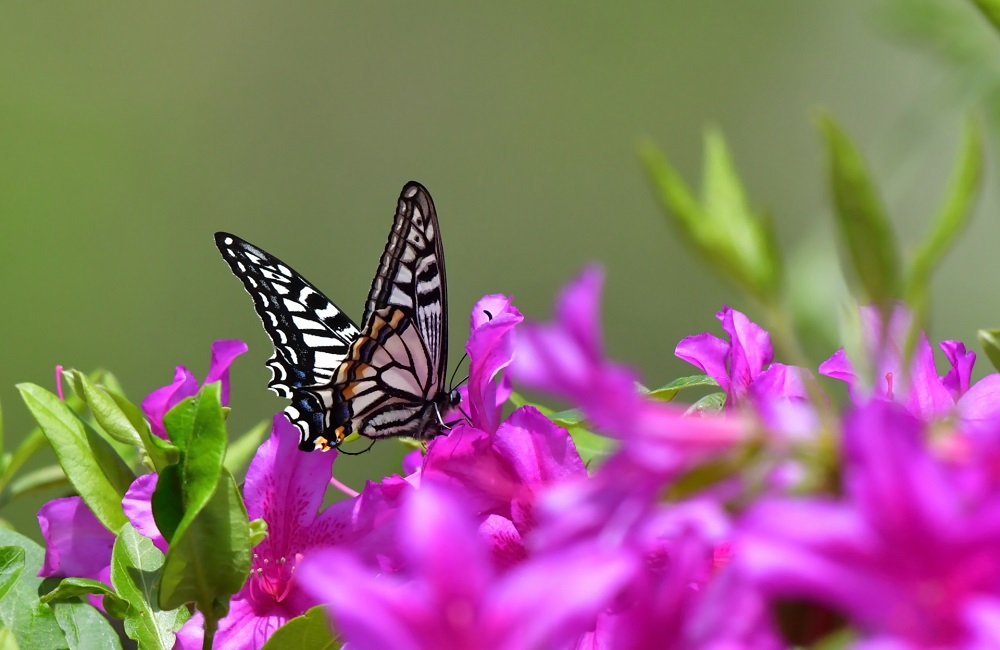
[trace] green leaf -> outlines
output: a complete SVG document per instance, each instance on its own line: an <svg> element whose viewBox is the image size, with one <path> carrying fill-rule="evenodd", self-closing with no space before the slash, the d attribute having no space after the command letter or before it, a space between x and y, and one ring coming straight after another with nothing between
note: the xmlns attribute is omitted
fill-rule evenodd
<svg viewBox="0 0 1000 650"><path fill-rule="evenodd" d="M64 579L51 591L43 595L40 599L44 604L69 599L73 599L88 595L98 595L103 597L103 604L109 615L119 618L124 618L128 603L118 596L115 590L99 580L72 577Z"/></svg>
<svg viewBox="0 0 1000 650"><path fill-rule="evenodd" d="M648 396L654 399L661 401L668 402L673 400L677 393L684 389L696 387L718 387L717 383L714 379L707 375L702 374L675 379L662 387L648 391Z"/></svg>
<svg viewBox="0 0 1000 650"><path fill-rule="evenodd" d="M138 433L142 441L144 449L153 469L158 472L162 471L165 467L177 463L179 458L179 451L171 442L152 434L141 410L120 393L106 386L105 391L129 421Z"/></svg>
<svg viewBox="0 0 1000 650"><path fill-rule="evenodd" d="M970 118L966 123L958 161L949 184L945 200L939 209L929 232L915 255L908 279L906 297L911 305L924 303L923 294L926 290L932 272L949 247L968 224L981 185L983 158L983 145L981 132L976 121Z"/></svg>
<svg viewBox="0 0 1000 650"><path fill-rule="evenodd" d="M700 203L679 174L655 145L647 141L641 145L639 154L648 176L664 210L679 230L715 270L719 271L735 284L763 302L776 301L781 278L781 256L770 220L752 210L721 131L709 128L705 134L704 179L704 200Z"/></svg>
<svg viewBox="0 0 1000 650"><path fill-rule="evenodd" d="M187 511L171 542L164 566L160 594L161 609L172 609L193 601L206 616L223 617L228 610L228 598L240 589L249 574L251 561L250 529L246 510L237 486L231 475L225 472L218 478L217 487L204 507L192 515Z"/></svg>
<svg viewBox="0 0 1000 650"><path fill-rule="evenodd" d="M220 384L216 382L203 387L196 396L183 400L164 416L164 426L175 445L181 450L182 488L186 510L198 510L209 499L215 488L219 475L223 468L227 439L225 420L221 411Z"/></svg>
<svg viewBox="0 0 1000 650"><path fill-rule="evenodd" d="M218 382L203 387L195 397L184 400L165 415L164 425L180 452L179 462L161 473L152 503L155 520L171 544L164 564L159 600L162 609L170 610L192 601L208 619L217 619L227 613L229 597L242 587L250 568L250 528L245 506L233 477L223 468L227 437Z"/></svg>
<svg viewBox="0 0 1000 650"><path fill-rule="evenodd" d="M4 546L0 548L0 599L1 601L16 583L24 568L25 562L25 550L19 546Z"/></svg>
<svg viewBox="0 0 1000 650"><path fill-rule="evenodd" d="M52 608L58 623L64 633L67 644L71 650L121 650L121 644L118 636L105 616L90 604L82 602L68 602L55 604Z"/></svg>
<svg viewBox="0 0 1000 650"><path fill-rule="evenodd" d="M317 606L310 609L304 614L290 620L284 625L277 629L261 650L335 650L341 647L342 643L334 637L328 618L322 606Z"/></svg>
<svg viewBox="0 0 1000 650"><path fill-rule="evenodd" d="M689 415L699 413L716 413L720 412L724 409L726 398L726 393L722 392L716 392L705 396L700 399L693 404L686 410L685 415Z"/></svg>
<svg viewBox="0 0 1000 650"><path fill-rule="evenodd" d="M77 370L66 370L64 374L76 394L81 397L88 406L96 421L110 437L120 442L137 448L142 447L142 441L138 431L134 425L114 400L105 392L96 387L85 375Z"/></svg>
<svg viewBox="0 0 1000 650"><path fill-rule="evenodd" d="M267 523L262 519L259 518L249 521L250 541L251 547L255 547L267 537L268 531Z"/></svg>
<svg viewBox="0 0 1000 650"><path fill-rule="evenodd" d="M18 547L24 551L24 567L0 600L0 624L12 633L20 648L64 649L70 647L51 607L39 601L42 581L37 575L43 565L44 549L31 540L11 530L0 528L0 547ZM16 562L0 572L0 582L6 582L5 571L16 571Z"/></svg>
<svg viewBox="0 0 1000 650"><path fill-rule="evenodd" d="M971 0L974 5L978 8L983 15L988 20L995 30L1000 31L1000 0Z"/></svg>
<svg viewBox="0 0 1000 650"><path fill-rule="evenodd" d="M29 472L14 480L0 496L0 504L5 504L17 497L34 493L40 491L68 485L68 480L62 468L58 465L49 465Z"/></svg>
<svg viewBox="0 0 1000 650"><path fill-rule="evenodd" d="M34 384L19 384L17 387L30 411L42 428L70 482L97 517L110 531L117 531L127 520L122 509L121 501L134 476L123 461L103 439L85 425L58 397Z"/></svg>
<svg viewBox="0 0 1000 650"><path fill-rule="evenodd" d="M981 346L995 369L1000 370L1000 329L981 329L976 332Z"/></svg>
<svg viewBox="0 0 1000 650"><path fill-rule="evenodd" d="M138 642L143 650L170 650L175 644L175 633L190 616L187 608L181 607L165 611L159 607L159 593L161 574L164 564L164 557L151 540L141 535L130 525L125 525L116 541L112 552L111 581L120 596L128 605L123 624L128 637Z"/></svg>
<svg viewBox="0 0 1000 650"><path fill-rule="evenodd" d="M829 116L824 115L819 118L819 125L827 144L831 174L831 182L838 226L850 257L855 274L871 301L884 306L900 295L900 256L897 243L888 217L860 153L850 139Z"/></svg>
<svg viewBox="0 0 1000 650"><path fill-rule="evenodd" d="M247 466L271 428L271 421L265 420L230 444L226 453L224 465L229 472L235 475Z"/></svg>

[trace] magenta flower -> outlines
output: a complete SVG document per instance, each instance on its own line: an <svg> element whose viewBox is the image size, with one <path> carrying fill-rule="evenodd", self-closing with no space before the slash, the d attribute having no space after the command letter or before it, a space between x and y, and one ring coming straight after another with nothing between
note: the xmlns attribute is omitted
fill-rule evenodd
<svg viewBox="0 0 1000 650"><path fill-rule="evenodd" d="M79 496L50 500L39 510L37 517L46 545L44 562L38 576L79 577L100 580L110 585L110 562L112 549L116 536L105 528Z"/></svg>
<svg viewBox="0 0 1000 650"><path fill-rule="evenodd" d="M382 649L413 650L436 648L487 650L509 648L568 648L594 621L636 568L629 559L614 552L596 547L569 553L536 558L498 576L473 517L455 498L428 485L412 492L402 508L397 544L407 557L404 569L395 575L377 575L347 547L314 553L299 566L299 580L317 599L328 604L337 629L354 650Z"/></svg>
<svg viewBox="0 0 1000 650"><path fill-rule="evenodd" d="M471 312L470 335L465 347L470 359L468 396L471 424L481 430L491 433L496 431L500 418L502 405L508 398L510 391L509 381L505 377L499 388L494 379L510 363L514 349L514 328L524 319L508 297L496 294L486 296L478 301Z"/></svg>
<svg viewBox="0 0 1000 650"><path fill-rule="evenodd" d="M556 321L551 324L526 324L520 328L515 357L509 369L515 380L527 386L549 392L580 406L589 422L601 432L628 442L627 448L640 462L663 469L675 467L679 459L689 460L696 454L727 449L745 438L748 429L736 418L685 418L678 408L645 398L636 389L636 377L630 370L605 360L602 348L598 312L602 276L599 270L590 267L564 289L556 304Z"/></svg>
<svg viewBox="0 0 1000 650"><path fill-rule="evenodd" d="M872 647L971 648L995 631L1000 607L1000 492L967 479L972 466L939 460L928 447L921 422L889 402L874 401L847 417L844 430L843 499L820 497L772 500L756 505L747 516L735 541L734 563L770 598L800 598L822 603L839 611L868 636Z"/></svg>
<svg viewBox="0 0 1000 650"><path fill-rule="evenodd" d="M467 426L459 426L447 436L438 438L430 443L421 474L422 485L433 484L461 497L480 516L497 516L488 524L484 523L484 530L495 542L499 559L505 562L514 556L523 555L519 539L533 527L535 499L546 487L573 479L586 479L586 469L568 433L554 424L534 407L523 407L516 411L492 434Z"/></svg>
<svg viewBox="0 0 1000 650"><path fill-rule="evenodd" d="M299 433L280 412L274 418L271 436L258 450L248 469L244 486L244 497L250 519L262 518L268 525L268 535L254 550L251 574L244 586L232 599L228 614L219 621L216 642L220 647L239 649L260 648L275 630L290 619L303 613L318 602L300 587L296 571L301 559L319 547L338 544L356 533L353 523L356 500L347 500L334 503L321 511L325 491L336 454L309 454L298 452ZM182 648L201 648L203 619L199 616L189 620L177 637Z"/></svg>
<svg viewBox="0 0 1000 650"><path fill-rule="evenodd" d="M79 496L51 500L39 510L37 516L46 547L44 562L38 577L78 577L98 580L110 586L110 567L113 545L117 536L105 528ZM155 473L138 477L132 484L123 499L123 508L131 523L143 534L152 538L161 551L166 551L166 545L153 520L149 499L155 486ZM103 610L101 596L90 596L90 602Z"/></svg>
<svg viewBox="0 0 1000 650"><path fill-rule="evenodd" d="M197 393L199 385L193 374L183 366L177 366L173 383L153 391L143 400L142 408L150 422L153 433L162 438L167 437L163 425L163 416L180 401ZM248 350L247 346L244 342L236 340L221 340L213 343L210 368L203 384L221 381L221 398L223 406L229 403L229 367L234 359Z"/></svg>
<svg viewBox="0 0 1000 650"><path fill-rule="evenodd" d="M884 336L879 312L877 307L861 307L861 319L865 344L873 363L875 386L867 386L842 348L818 367L820 373L847 382L854 403L859 404L871 398L900 402L912 415L928 422L950 415L957 416L961 429L967 432L974 430L993 430L1000 425L1000 374L991 374L970 387L971 375L976 356L974 352L967 352L963 343L956 341L943 341L939 344L952 368L942 377L938 376L932 347L923 332L918 335L909 369L903 369L903 348L911 321L910 314L900 305L894 310Z"/></svg>
<svg viewBox="0 0 1000 650"><path fill-rule="evenodd" d="M808 370L773 362L773 351L769 334L738 311L725 306L716 316L730 340L724 341L707 332L685 338L675 347L676 356L694 365L713 378L727 394L726 407L730 412L745 404L752 405L772 430L793 434L804 434L814 431L817 425L814 411L809 404L803 379Z"/></svg>

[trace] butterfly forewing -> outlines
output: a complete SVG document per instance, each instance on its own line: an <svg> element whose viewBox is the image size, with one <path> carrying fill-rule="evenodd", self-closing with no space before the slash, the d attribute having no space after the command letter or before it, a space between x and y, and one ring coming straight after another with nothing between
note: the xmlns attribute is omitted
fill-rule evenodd
<svg viewBox="0 0 1000 650"><path fill-rule="evenodd" d="M366 331L370 328L370 321L377 310L390 306L397 307L410 317L417 328L429 362L432 382L428 387L428 396L444 388L447 362L447 290L443 249L435 207L428 191L420 184L412 181L403 188L399 198L392 228L369 294L362 323Z"/></svg>
<svg viewBox="0 0 1000 650"><path fill-rule="evenodd" d="M224 258L251 296L256 310L274 347L275 353L267 362L273 376L268 385L278 395L293 400L286 412L291 420L300 430L304 442L311 441L321 434L325 426L325 412L332 408L335 397L330 383L360 331L350 318L309 282L281 260L232 234L221 232L216 234L216 243Z"/></svg>

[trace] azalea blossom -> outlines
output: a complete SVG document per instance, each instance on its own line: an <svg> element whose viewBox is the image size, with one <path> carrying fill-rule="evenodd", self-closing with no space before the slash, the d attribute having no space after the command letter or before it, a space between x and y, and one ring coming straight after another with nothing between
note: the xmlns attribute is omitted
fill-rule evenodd
<svg viewBox="0 0 1000 650"><path fill-rule="evenodd" d="M810 600L837 610L867 636L865 647L934 648L981 648L983 639L994 639L1000 604L1000 492L966 480L970 465L941 460L930 448L922 422L891 402L873 401L848 416L844 426L844 497L775 498L754 506L742 523L735 541L734 564L769 598Z"/></svg>
<svg viewBox="0 0 1000 650"><path fill-rule="evenodd" d="M602 274L597 268L589 268L565 288L557 301L555 322L548 324L527 323L519 329L516 352L509 370L515 380L526 386L547 392L580 406L588 422L603 434L622 440L638 462L670 472L681 462L689 462L700 455L729 449L747 438L749 428L737 418L685 418L681 409L644 397L637 389L637 379L633 371L605 359L600 335L599 308Z"/></svg>
<svg viewBox="0 0 1000 650"><path fill-rule="evenodd" d="M317 604L316 600L301 589L296 573L299 563L316 548L341 543L359 534L355 522L358 499L343 500L321 509L336 453L303 453L298 450L299 431L280 413L274 416L271 436L259 448L248 469L244 486L244 496L250 520L261 518L267 523L267 537L253 549L252 573L241 590L232 598L228 614L220 620L215 639L219 647L238 649L259 649L279 626ZM204 621L200 615L190 619L178 634L180 648L201 649Z"/></svg>
<svg viewBox="0 0 1000 650"><path fill-rule="evenodd" d="M453 496L427 485L410 493L403 506L396 542L407 558L404 568L392 575L378 575L347 546L313 553L300 564L298 581L321 602L327 603L336 628L351 647L360 650L413 650L442 648L480 650L515 648L527 650L571 647L637 567L629 559L610 550L587 548L574 553L539 557L499 575L490 559L488 547L478 530L476 515Z"/></svg>
<svg viewBox="0 0 1000 650"><path fill-rule="evenodd" d="M948 416L956 416L961 428L967 432L993 428L1000 417L1000 374L992 373L972 386L971 377L976 358L975 352L968 352L962 342L947 340L939 344L951 367L944 376L939 376L935 365L933 349L925 334L921 332L917 336L909 368L903 368L903 350L912 318L903 306L894 308L887 327L883 328L879 311L875 306L860 307L862 333L866 349L872 361L875 386L868 386L842 348L819 366L819 373L847 382L853 400L858 404L872 398L894 401L903 405L911 414L928 422Z"/></svg>
<svg viewBox="0 0 1000 650"><path fill-rule="evenodd" d="M163 417L168 411L185 398L195 395L200 387L193 374L185 366L176 366L174 380L171 384L153 391L142 401L142 408L150 423L151 431L162 438L167 437L163 424ZM238 340L221 340L213 343L210 367L203 384L208 384L217 381L221 381L221 399L223 406L229 403L229 368L234 359L248 350L247 344Z"/></svg>
<svg viewBox="0 0 1000 650"><path fill-rule="evenodd" d="M773 362L774 353L769 333L738 310L725 306L716 316L730 340L723 340L707 332L687 337L678 343L675 350L676 356L694 365L714 379L726 394L726 408L730 413L744 406L752 407L772 431L794 437L808 436L818 428L816 414L810 403L804 379L809 376L806 369Z"/></svg>

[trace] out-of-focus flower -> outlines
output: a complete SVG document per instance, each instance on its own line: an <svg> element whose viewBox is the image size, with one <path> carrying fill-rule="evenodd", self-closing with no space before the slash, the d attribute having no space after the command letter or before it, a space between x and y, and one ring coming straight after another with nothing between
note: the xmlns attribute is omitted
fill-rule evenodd
<svg viewBox="0 0 1000 650"><path fill-rule="evenodd" d="M1000 610L1000 493L965 480L968 466L937 458L928 447L921 422L892 403L874 400L846 418L844 433L843 499L823 497L771 500L758 504L748 514L735 541L734 563L770 598L803 599L827 605L840 612L869 637L867 647L972 648L977 638L991 638Z"/></svg>
<svg viewBox="0 0 1000 650"><path fill-rule="evenodd" d="M565 288L557 302L555 322L550 324L524 324L519 331L516 354L509 369L515 380L527 386L549 392L580 406L589 422L601 432L627 442L627 450L641 462L662 469L674 468L680 459L690 460L702 453L727 449L746 438L748 429L738 418L685 418L679 409L644 397L636 389L636 377L632 372L605 359L602 348L598 313L602 274L595 268L590 268Z"/></svg>
<svg viewBox="0 0 1000 650"><path fill-rule="evenodd" d="M901 403L910 413L926 422L948 416L957 416L959 428L967 432L1000 429L1000 374L991 374L970 387L971 375L976 357L975 352L967 352L963 342L947 340L939 344L951 366L943 378L937 374L932 346L922 331L916 340L909 369L903 368L903 348L912 318L903 306L897 306L892 313L888 326L883 328L879 311L876 307L866 306L860 308L863 339L872 361L876 387L866 386L843 348L819 366L819 373L847 382L853 401L858 405L872 398Z"/></svg>
<svg viewBox="0 0 1000 650"><path fill-rule="evenodd" d="M150 422L152 432L164 439L166 434L163 424L163 416L180 401L197 393L199 385L193 374L183 366L176 366L174 381L170 385L154 390L142 401L142 408ZM244 342L236 340L222 340L213 342L210 368L203 384L221 381L221 400L223 405L228 404L229 394L229 368L233 360L248 349Z"/></svg>
<svg viewBox="0 0 1000 650"><path fill-rule="evenodd" d="M300 565L299 581L320 600L329 604L332 617L345 640L356 650L391 648L402 650L440 648L489 650L507 648L566 648L589 627L636 568L628 557L596 547L538 557L498 576L472 514L450 495L425 484L404 502L397 543L407 556L404 569L395 575L377 575L348 548L337 548L313 554Z"/></svg>

